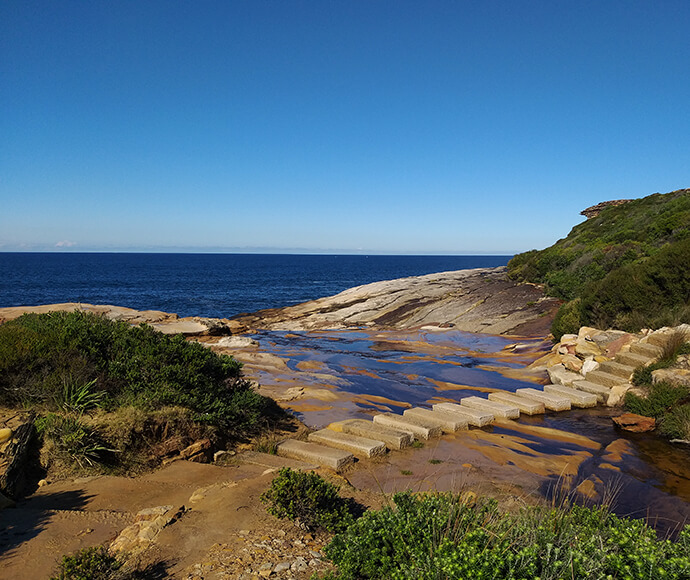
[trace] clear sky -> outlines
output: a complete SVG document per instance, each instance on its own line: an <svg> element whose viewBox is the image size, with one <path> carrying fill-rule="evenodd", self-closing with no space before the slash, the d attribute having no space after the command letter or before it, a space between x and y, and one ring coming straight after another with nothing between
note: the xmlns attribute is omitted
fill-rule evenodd
<svg viewBox="0 0 690 580"><path fill-rule="evenodd" d="M548 246L581 221L580 210L604 200L642 196L690 186L690 0L675 0L339 1L190 1L3 0L0 4L0 250L305 251L401 253L509 253Z"/></svg>

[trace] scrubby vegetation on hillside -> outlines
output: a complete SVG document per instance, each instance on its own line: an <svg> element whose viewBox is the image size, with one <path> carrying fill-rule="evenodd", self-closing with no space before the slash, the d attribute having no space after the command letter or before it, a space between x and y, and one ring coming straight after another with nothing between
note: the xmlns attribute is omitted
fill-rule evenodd
<svg viewBox="0 0 690 580"><path fill-rule="evenodd" d="M664 194L656 194L621 205L604 208L599 215L574 227L568 236L542 251L533 250L516 256L509 262L509 274L513 279L543 284L547 293L565 301L554 323L553 332L557 339L566 332L576 332L581 325L604 327L614 326L625 330L636 331L643 327L656 327L690 321L690 191L686 189Z"/></svg>
<svg viewBox="0 0 690 580"><path fill-rule="evenodd" d="M266 427L269 419L281 413L275 402L256 393L248 382L241 377L241 364L229 356L216 354L198 343L186 341L182 336L167 336L145 325L137 327L82 312L56 312L48 314L28 314L0 325L0 405L13 408L31 408L43 414L36 422L39 431L58 457L85 467L108 459L117 463L129 452L146 445L149 451L162 443L184 445L200 435L225 440L251 435Z"/></svg>

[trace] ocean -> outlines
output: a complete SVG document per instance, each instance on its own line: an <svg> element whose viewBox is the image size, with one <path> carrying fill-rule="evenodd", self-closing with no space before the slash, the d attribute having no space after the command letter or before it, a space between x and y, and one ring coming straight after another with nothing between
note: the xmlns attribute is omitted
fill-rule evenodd
<svg viewBox="0 0 690 580"><path fill-rule="evenodd" d="M230 254L94 253L0 253L0 307L71 302L117 305L142 310L160 310L185 316L226 317L262 309L287 306L338 293L352 287L377 281L461 269L506 265L511 256L433 256Z"/></svg>

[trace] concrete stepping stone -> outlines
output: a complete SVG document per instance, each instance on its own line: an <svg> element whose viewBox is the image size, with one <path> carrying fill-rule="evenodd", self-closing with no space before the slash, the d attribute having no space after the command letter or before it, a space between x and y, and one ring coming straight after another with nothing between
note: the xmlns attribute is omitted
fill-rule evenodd
<svg viewBox="0 0 690 580"><path fill-rule="evenodd" d="M630 345L630 352L636 354L640 354L654 359L659 357L662 353L662 349L658 346L651 344L647 343L637 342Z"/></svg>
<svg viewBox="0 0 690 580"><path fill-rule="evenodd" d="M524 388L522 389L517 389L516 394L534 399L542 402L547 409L554 411L563 411L571 409L571 400L562 396L547 393L531 388Z"/></svg>
<svg viewBox="0 0 690 580"><path fill-rule="evenodd" d="M448 412L453 413L467 420L469 424L478 427L482 427L491 424L494 419L494 415L485 411L471 408L453 403L439 403L433 405L434 411Z"/></svg>
<svg viewBox="0 0 690 580"><path fill-rule="evenodd" d="M617 375L615 375L599 370L595 370L587 373L585 379L590 382L602 385L609 388L630 382Z"/></svg>
<svg viewBox="0 0 690 580"><path fill-rule="evenodd" d="M489 393L487 398L491 401L495 401L510 405L514 405L519 408L520 412L530 416L545 413L545 407L543 403L539 401L517 395L513 393L502 391L496 391L498 392Z"/></svg>
<svg viewBox="0 0 690 580"><path fill-rule="evenodd" d="M373 416L373 421L383 426L404 431L413 433L414 437L420 439L427 439L440 436L442 432L441 426L438 422L434 422L424 419L405 417L391 413L386 413Z"/></svg>
<svg viewBox="0 0 690 580"><path fill-rule="evenodd" d="M413 433L385 427L371 421L359 419L351 419L330 424L327 428L335 431L339 431L367 438L383 441L389 449L400 450L410 445L414 439Z"/></svg>
<svg viewBox="0 0 690 580"><path fill-rule="evenodd" d="M337 471L348 465L354 461L354 454L341 450L323 446L315 443L299 441L295 439L289 439L277 445L277 453L278 455L312 463L331 468Z"/></svg>
<svg viewBox="0 0 690 580"><path fill-rule="evenodd" d="M635 367L626 365L621 363L617 361L607 361L600 364L599 370L623 378L626 382L629 381L632 375L635 370Z"/></svg>
<svg viewBox="0 0 690 580"><path fill-rule="evenodd" d="M569 399L572 405L579 408L589 408L597 406L598 399L596 395L561 385L544 385L544 393L553 394L557 396L561 396Z"/></svg>
<svg viewBox="0 0 690 580"><path fill-rule="evenodd" d="M468 428L468 420L456 414L436 410L432 410L421 408L411 408L404 411L402 416L407 417L425 419L439 423L444 433L453 433L459 430L463 430Z"/></svg>
<svg viewBox="0 0 690 580"><path fill-rule="evenodd" d="M315 443L348 451L356 456L368 458L385 454L387 450L386 445L383 441L374 440L347 433L337 432L327 428L308 434L308 440Z"/></svg>
<svg viewBox="0 0 690 580"><path fill-rule="evenodd" d="M573 382L573 388L588 393L594 394L600 403L606 403L611 392L610 388L585 380L581 380Z"/></svg>
<svg viewBox="0 0 690 580"><path fill-rule="evenodd" d="M245 463L253 464L272 469L278 469L288 467L294 470L305 471L313 470L318 468L318 464L311 462L306 462L261 452L251 451L245 451L237 455L238 459Z"/></svg>
<svg viewBox="0 0 690 580"><path fill-rule="evenodd" d="M627 351L629 352L621 352L615 357L615 361L625 365L631 366L635 368L645 366L655 358L645 355L641 354L637 354Z"/></svg>
<svg viewBox="0 0 690 580"><path fill-rule="evenodd" d="M507 419L515 419L519 418L520 410L517 406L503 403L496 401L491 401L480 397L471 397L467 397L460 400L460 405L489 413L495 416Z"/></svg>

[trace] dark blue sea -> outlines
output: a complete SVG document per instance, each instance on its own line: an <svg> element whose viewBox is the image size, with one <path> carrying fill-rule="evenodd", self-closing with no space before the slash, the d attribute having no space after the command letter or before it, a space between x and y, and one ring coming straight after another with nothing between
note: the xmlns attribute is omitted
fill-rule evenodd
<svg viewBox="0 0 690 580"><path fill-rule="evenodd" d="M176 313L182 316L230 317L240 313L290 305L338 293L348 288L376 281L468 268L501 266L507 263L511 256L407 256L238 254L82 253L0 253L0 307L71 302L118 305L142 310L150 309Z"/></svg>

